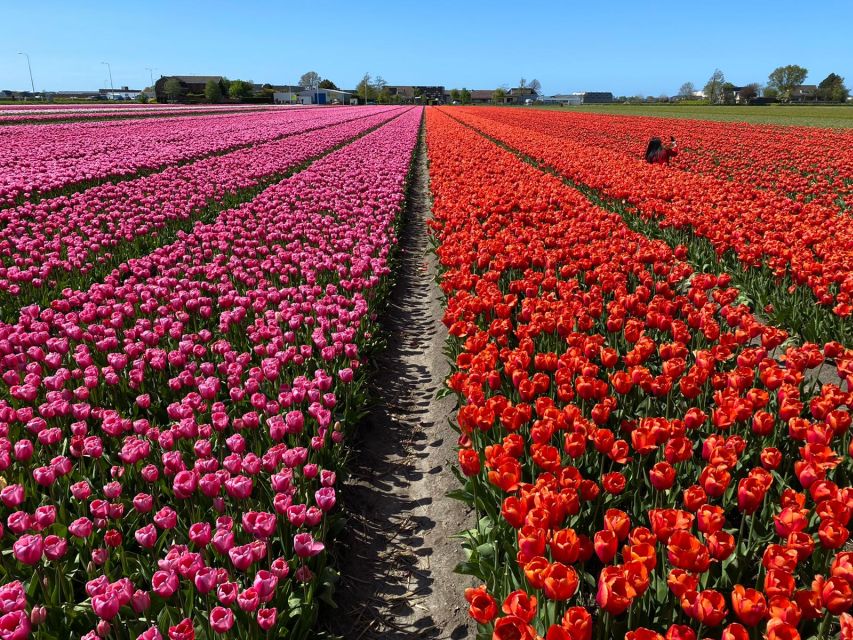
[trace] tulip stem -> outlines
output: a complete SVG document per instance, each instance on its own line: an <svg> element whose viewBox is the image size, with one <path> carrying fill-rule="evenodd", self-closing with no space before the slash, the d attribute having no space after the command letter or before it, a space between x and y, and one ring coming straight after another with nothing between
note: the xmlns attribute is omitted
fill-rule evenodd
<svg viewBox="0 0 853 640"><path fill-rule="evenodd" d="M827 632L829 628L832 616L832 614L828 611L827 611L821 624L818 635L818 640L826 640L828 637Z"/></svg>

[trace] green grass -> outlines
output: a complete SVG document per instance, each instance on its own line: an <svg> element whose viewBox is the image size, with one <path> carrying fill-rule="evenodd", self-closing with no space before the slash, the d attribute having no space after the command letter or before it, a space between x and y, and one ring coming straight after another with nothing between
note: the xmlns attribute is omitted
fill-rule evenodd
<svg viewBox="0 0 853 640"><path fill-rule="evenodd" d="M853 105L826 106L775 105L759 106L663 105L614 104L608 105L559 106L549 105L519 108L551 110L567 112L584 112L676 118L783 125L844 128L853 128Z"/></svg>

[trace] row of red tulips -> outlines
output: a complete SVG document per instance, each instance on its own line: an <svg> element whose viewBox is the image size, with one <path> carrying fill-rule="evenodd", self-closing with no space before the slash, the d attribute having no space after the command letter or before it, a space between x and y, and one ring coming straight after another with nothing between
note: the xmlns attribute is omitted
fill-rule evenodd
<svg viewBox="0 0 853 640"><path fill-rule="evenodd" d="M809 127L758 125L746 123L587 113L540 112L535 119L543 132L562 134L568 124L571 128L571 136L589 146L605 148L636 159L642 159L646 144L652 136L661 136L665 142L672 136L678 140L682 152L675 165L679 170L702 174L776 193L802 203L813 202L836 209L853 209L853 134L850 130ZM514 122L525 124L530 119L512 113Z"/></svg>
<svg viewBox="0 0 853 640"><path fill-rule="evenodd" d="M387 291L390 257L422 111L412 108L366 136L317 161L238 208L223 211L211 224L197 224L172 244L132 260L86 291L69 291L45 308L28 307L15 325L0 325L0 498L3 583L0 587L0 637L6 639L76 637L187 640L220 636L310 638L320 602L329 599L336 575L327 565L326 542L343 523L334 512L345 428L363 412L365 367L360 366L373 341L375 310Z"/></svg>
<svg viewBox="0 0 853 640"><path fill-rule="evenodd" d="M171 165L241 146L266 141L309 127L307 123L328 121L329 115L326 110L294 109L232 114L216 114L176 118L156 118L140 120L85 122L51 125L20 125L0 127L0 147L5 151L0 158L0 208L46 194L70 193L118 177L133 176L140 172L159 170ZM339 111L357 113L352 107L342 107Z"/></svg>
<svg viewBox="0 0 853 640"><path fill-rule="evenodd" d="M427 113L431 186L451 352L455 369L447 384L459 396L459 467L466 486L456 494L475 505L480 519L464 536L469 557L459 570L479 576L484 585L465 594L483 637L547 640L605 638L688 640L766 638L853 637L853 555L845 550L853 504L849 431L853 353L838 343L791 345L784 331L762 323L741 303L727 276L697 273L683 260L684 252L631 231L619 215L595 206L559 179L528 164L436 109ZM463 112L462 118L487 128L490 119ZM842 380L822 383L824 367L836 370ZM503 128L503 135L521 144L516 129Z"/></svg>
<svg viewBox="0 0 853 640"><path fill-rule="evenodd" d="M640 214L664 227L690 231L695 236L709 241L718 254L732 252L744 269L765 269L781 283L787 278L792 294L800 287L810 292L815 300L841 318L850 317L853 306L853 224L835 208L812 202L804 204L745 183L678 169L690 152L684 152L669 166L649 165L633 152L628 153L590 144L574 131L573 116L565 116L559 121L547 120L538 112L495 109L456 109L453 115L558 171L573 181L593 188L608 196L637 208ZM850 153L841 149L842 158Z"/></svg>
<svg viewBox="0 0 853 640"><path fill-rule="evenodd" d="M360 112L328 110L318 119L293 124L287 137L256 145L116 184L106 184L73 194L20 205L0 212L0 317L6 320L16 320L18 307L33 303L46 304L64 288L85 288L97 275L164 242L179 226L187 228L211 209L225 208L254 193L310 159L400 114L400 109L369 108Z"/></svg>

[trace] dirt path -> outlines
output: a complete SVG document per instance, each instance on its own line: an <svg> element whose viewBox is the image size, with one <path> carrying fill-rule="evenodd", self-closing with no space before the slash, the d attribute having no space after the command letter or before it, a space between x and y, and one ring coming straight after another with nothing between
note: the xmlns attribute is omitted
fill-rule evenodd
<svg viewBox="0 0 853 640"><path fill-rule="evenodd" d="M342 578L335 595L340 607L329 622L332 631L349 640L431 638L444 640L474 637L461 593L470 579L453 573L455 565L465 559L459 541L449 537L470 526L473 516L464 504L446 497L447 492L459 486L449 467L455 457L456 434L447 423L454 409L453 398L435 399L450 369L442 351L446 336L439 290L435 283L436 261L429 251L426 222L431 213L425 140L422 135L417 152L415 174L401 240L399 274L387 314L388 346L378 360L379 372L375 384L377 404L359 430L351 464L352 476L346 484L344 502L350 513L341 568Z"/></svg>

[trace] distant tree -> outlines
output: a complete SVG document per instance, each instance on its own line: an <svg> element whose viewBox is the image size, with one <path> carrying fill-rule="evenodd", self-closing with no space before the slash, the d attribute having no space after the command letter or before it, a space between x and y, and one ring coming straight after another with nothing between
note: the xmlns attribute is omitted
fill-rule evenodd
<svg viewBox="0 0 853 640"><path fill-rule="evenodd" d="M797 86L802 84L805 80L809 72L806 68L796 65L788 65L783 67L777 67L768 77L768 85L778 90L780 99L784 101L790 100L792 90Z"/></svg>
<svg viewBox="0 0 853 640"><path fill-rule="evenodd" d="M253 85L250 81L238 80L234 80L230 82L229 91L229 96L234 99L241 99L250 95L253 90Z"/></svg>
<svg viewBox="0 0 853 640"><path fill-rule="evenodd" d="M319 82L318 86L320 89L339 90L339 87L335 83L328 79L324 79Z"/></svg>
<svg viewBox="0 0 853 640"><path fill-rule="evenodd" d="M148 102L148 98L146 94L145 93L141 93L136 97L135 101L142 104L146 104Z"/></svg>
<svg viewBox="0 0 853 640"><path fill-rule="evenodd" d="M670 97L665 93L661 93L658 97L658 101L661 102L668 102L670 101Z"/></svg>
<svg viewBox="0 0 853 640"><path fill-rule="evenodd" d="M750 83L744 87L738 92L738 96L741 102L748 104L759 95L760 87L760 83Z"/></svg>
<svg viewBox="0 0 853 640"><path fill-rule="evenodd" d="M536 95L540 95L541 91L541 83L536 79L534 79L529 82L528 87L533 90Z"/></svg>
<svg viewBox="0 0 853 640"><path fill-rule="evenodd" d="M844 83L844 78L834 73L830 73L818 86L818 96L820 100L831 102L845 102L849 96L849 92Z"/></svg>
<svg viewBox="0 0 853 640"><path fill-rule="evenodd" d="M502 88L497 88L492 95L492 100L494 104L502 104L506 96L506 90Z"/></svg>
<svg viewBox="0 0 853 640"><path fill-rule="evenodd" d="M778 90L774 87L766 87L763 92L766 99L773 101L777 100L779 94Z"/></svg>
<svg viewBox="0 0 853 640"><path fill-rule="evenodd" d="M382 76L376 76L373 83L377 93L381 93L386 89L387 83Z"/></svg>
<svg viewBox="0 0 853 640"><path fill-rule="evenodd" d="M180 99L184 95L185 91L184 87L177 78L170 78L164 83L163 88L164 92L169 100L176 101Z"/></svg>
<svg viewBox="0 0 853 640"><path fill-rule="evenodd" d="M471 93L468 89L463 87L463 88L460 92L460 100L463 105L470 104L471 102Z"/></svg>
<svg viewBox="0 0 853 640"><path fill-rule="evenodd" d="M723 73L720 69L716 69L709 79L704 88L705 95L712 104L716 104L721 102L723 97L723 86L725 82L725 78Z"/></svg>
<svg viewBox="0 0 853 640"><path fill-rule="evenodd" d="M527 87L527 82L525 78L523 76L519 81L519 88L523 89Z"/></svg>
<svg viewBox="0 0 853 640"><path fill-rule="evenodd" d="M460 90L456 89L451 89L450 93L450 97L452 102L459 102L461 98Z"/></svg>
<svg viewBox="0 0 853 640"><path fill-rule="evenodd" d="M688 81L682 84L678 92L678 96L685 98L692 98L695 90L693 83Z"/></svg>
<svg viewBox="0 0 853 640"><path fill-rule="evenodd" d="M222 98L222 90L218 81L211 79L206 82L205 89L205 97L208 103L219 103Z"/></svg>
<svg viewBox="0 0 853 640"><path fill-rule="evenodd" d="M314 89L318 88L321 78L317 72L313 71L310 71L303 74L300 78L299 82L299 86L309 89Z"/></svg>
<svg viewBox="0 0 853 640"><path fill-rule="evenodd" d="M356 95L366 103L375 98L375 89L371 83L371 77L369 73L365 73L362 79L356 87Z"/></svg>
<svg viewBox="0 0 853 640"><path fill-rule="evenodd" d="M735 89L737 88L733 83L729 82L725 82L722 86L722 97L721 102L724 104L730 105L735 103Z"/></svg>
<svg viewBox="0 0 853 640"><path fill-rule="evenodd" d="M231 82L227 77L222 77L220 80L220 84L221 92L223 96L229 95Z"/></svg>

